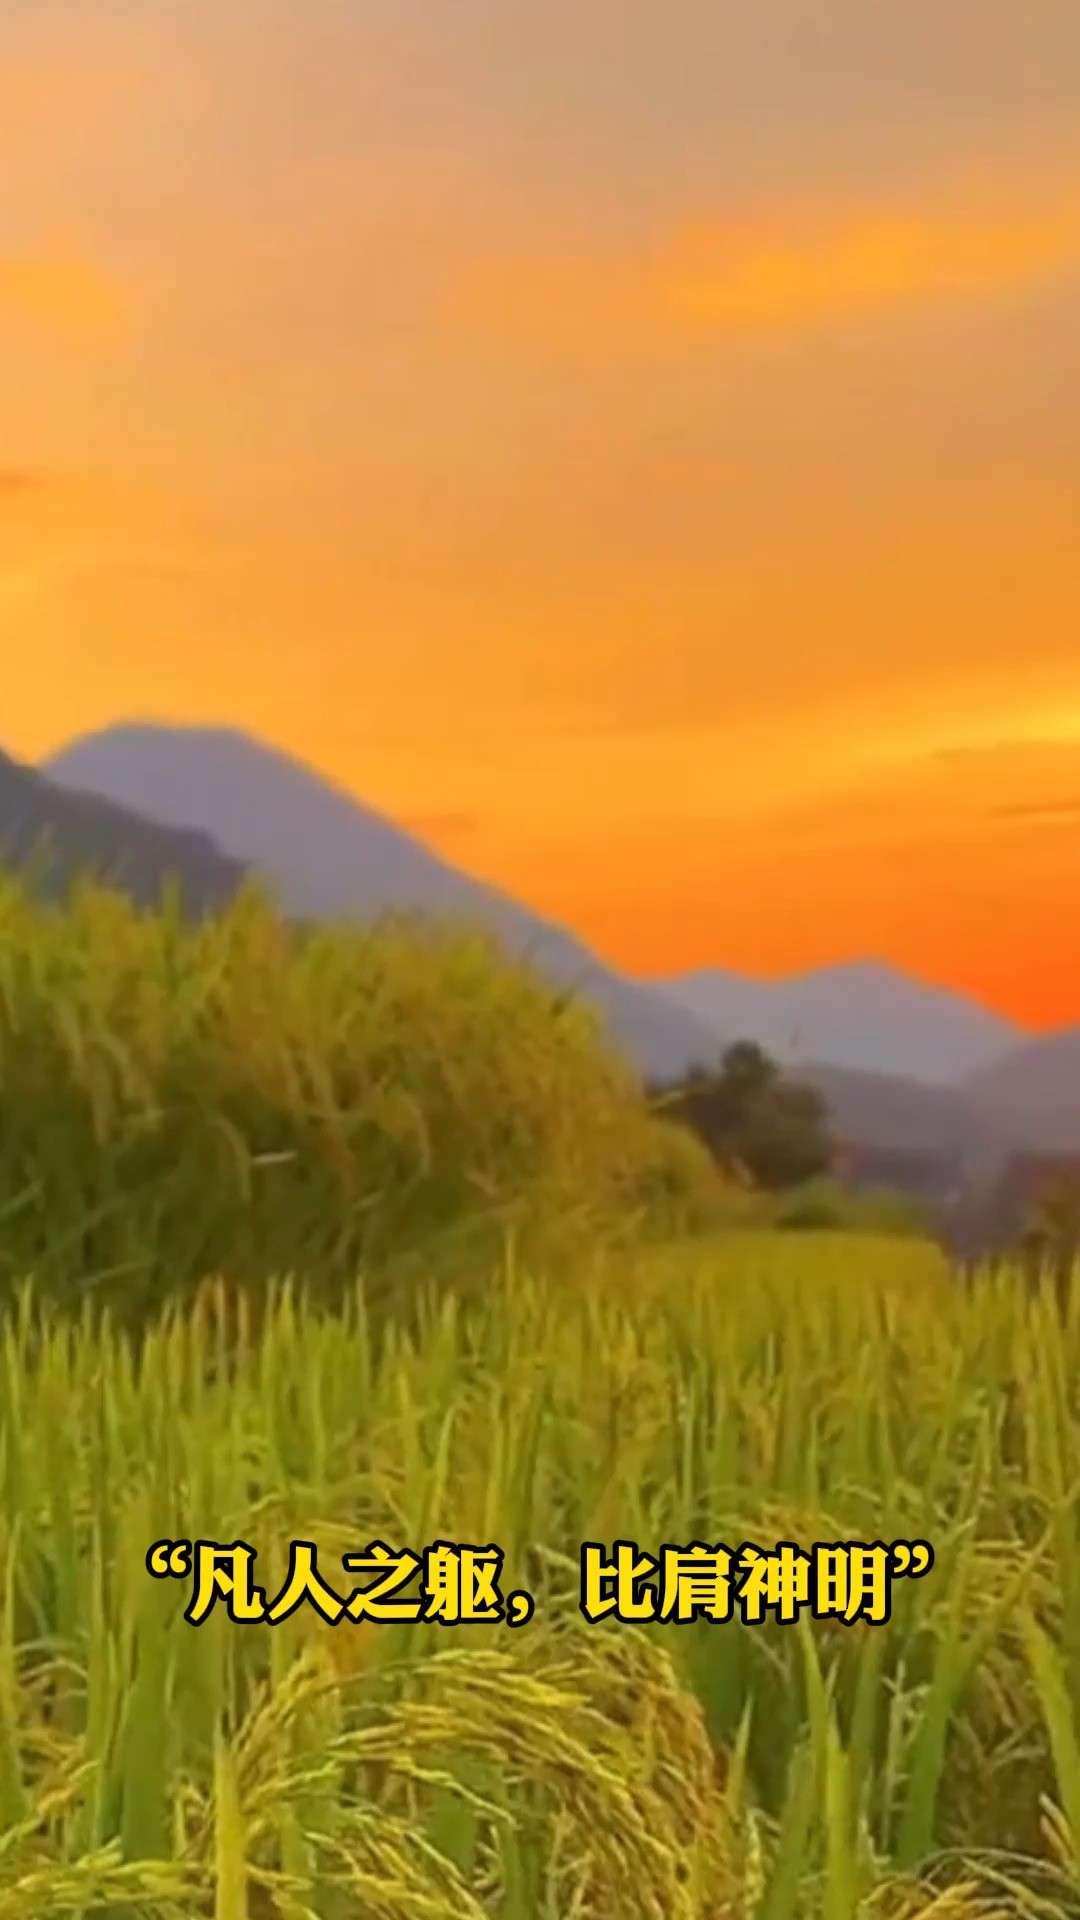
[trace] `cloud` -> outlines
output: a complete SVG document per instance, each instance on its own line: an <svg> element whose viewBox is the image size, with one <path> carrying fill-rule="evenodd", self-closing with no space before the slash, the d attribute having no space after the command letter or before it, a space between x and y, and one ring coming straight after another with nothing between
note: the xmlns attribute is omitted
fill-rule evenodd
<svg viewBox="0 0 1080 1920"><path fill-rule="evenodd" d="M1036 825L1073 822L1080 819L1080 797L1057 800L1048 800L1000 804L991 807L989 811L994 818L1017 823Z"/></svg>
<svg viewBox="0 0 1080 1920"><path fill-rule="evenodd" d="M1003 756L1010 757L1042 753L1056 743L1037 736L1026 738L1003 737L991 740L951 744L936 748L924 756L928 761L948 763L970 761L994 760Z"/></svg>
<svg viewBox="0 0 1080 1920"><path fill-rule="evenodd" d="M1024 730L1008 735L991 721L978 733L974 727L967 739L961 734L962 721L955 729L956 737L930 740L916 736L881 741L870 754L873 763L906 777L912 770L947 771L954 766L1001 777L1013 771L1019 776L1043 780L1056 771L1064 772L1071 793L1080 755L1080 700L1067 694L1059 698L1053 710L1039 706L1018 722Z"/></svg>
<svg viewBox="0 0 1080 1920"><path fill-rule="evenodd" d="M1002 220L956 220L916 211L908 213L877 213L813 232L754 236L741 243L716 229L693 236L687 264L672 266L662 279L661 304L672 317L706 330L798 326L911 299L997 289L1080 264L1080 217L1073 213Z"/></svg>
<svg viewBox="0 0 1080 1920"><path fill-rule="evenodd" d="M42 472L34 469L14 467L0 467L0 501L21 499L39 494L48 486L47 476Z"/></svg>
<svg viewBox="0 0 1080 1920"><path fill-rule="evenodd" d="M111 340L121 327L122 311L118 289L110 277L94 263L29 256L0 259L0 305L44 327L84 339Z"/></svg>
<svg viewBox="0 0 1080 1920"><path fill-rule="evenodd" d="M1080 192L1070 202L1000 211L950 203L947 195L925 205L839 210L799 203L741 218L702 220L671 227L650 244L620 252L597 245L491 259L477 267L455 296L461 316L508 339L615 353L625 342L644 347L703 339L789 332L927 301L996 293L1080 269Z"/></svg>

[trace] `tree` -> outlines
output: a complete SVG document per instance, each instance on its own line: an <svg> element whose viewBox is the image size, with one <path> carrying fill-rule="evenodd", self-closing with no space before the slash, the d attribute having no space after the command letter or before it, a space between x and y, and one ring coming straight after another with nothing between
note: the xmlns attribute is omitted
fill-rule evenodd
<svg viewBox="0 0 1080 1920"><path fill-rule="evenodd" d="M729 1172L743 1172L755 1185L773 1191L795 1186L829 1171L835 1154L823 1101L813 1088L785 1078L777 1064L755 1042L734 1043L724 1053L718 1071L694 1070L664 1097L664 1104L707 1143L718 1162Z"/></svg>

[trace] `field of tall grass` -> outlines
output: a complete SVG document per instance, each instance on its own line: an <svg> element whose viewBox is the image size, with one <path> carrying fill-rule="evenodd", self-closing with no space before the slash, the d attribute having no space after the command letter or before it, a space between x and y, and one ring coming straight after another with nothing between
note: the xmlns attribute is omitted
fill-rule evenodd
<svg viewBox="0 0 1080 1920"><path fill-rule="evenodd" d="M550 1251L702 1216L715 1201L716 1180L703 1147L650 1113L643 1091L583 1006L466 929L433 933L402 921L373 928L290 929L255 890L223 917L192 926L174 912L138 913L114 891L86 884L63 907L42 906L16 877L0 878L0 1295L31 1270L41 1291L57 1299L105 1298L136 1316L219 1271L247 1284L302 1271L307 1294L327 1297L358 1272L417 1260L471 1271L512 1232Z"/></svg>
<svg viewBox="0 0 1080 1920"><path fill-rule="evenodd" d="M259 1321L213 1286L133 1344L104 1326L23 1305L0 1346L0 1915L5 1920L104 1915L341 1920L795 1920L1080 1913L1080 1537L1080 1287L1063 1323L1055 1299L994 1276L950 1286L931 1251L909 1241L773 1235L595 1260L568 1289L506 1263L470 1307L434 1294L412 1332L371 1326L360 1289L332 1314L286 1290ZM621 1537L660 1542L927 1538L937 1557L929 1576L896 1584L889 1624L586 1626L577 1609L577 1546ZM279 1626L184 1623L185 1586L148 1577L144 1556L155 1539L249 1540L272 1596L292 1538L315 1541L326 1576L373 1539L415 1549L439 1539L498 1544L507 1553L503 1590L524 1585L537 1602L526 1627L327 1626L305 1605Z"/></svg>
<svg viewBox="0 0 1080 1920"><path fill-rule="evenodd" d="M1069 1308L1004 1272L963 1289L917 1237L824 1232L836 1196L801 1197L792 1219L724 1189L698 1143L660 1119L583 1008L467 931L289 929L254 892L212 924L139 913L94 886L48 908L12 879L0 883L0 1920L857 1920L1080 1914L1080 1285ZM582 1542L690 1545L923 1538L935 1549L932 1573L897 1585L888 1624L587 1626L577 1603ZM279 1625L187 1624L183 1586L146 1569L155 1540L249 1540L271 1598L296 1538L315 1542L327 1578L374 1540L418 1552L442 1539L503 1549L502 1589L535 1596L524 1626L327 1625L306 1605Z"/></svg>

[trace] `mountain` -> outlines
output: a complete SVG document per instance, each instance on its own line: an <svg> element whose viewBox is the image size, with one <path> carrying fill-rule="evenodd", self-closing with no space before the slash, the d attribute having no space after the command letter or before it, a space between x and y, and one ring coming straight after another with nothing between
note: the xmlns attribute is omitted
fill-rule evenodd
<svg viewBox="0 0 1080 1920"><path fill-rule="evenodd" d="M1002 1125L1028 1146L1053 1151L1080 1151L1080 1024L1028 1039L966 1080L962 1096L973 1109L994 1112Z"/></svg>
<svg viewBox="0 0 1080 1920"><path fill-rule="evenodd" d="M1022 1128L1018 1133L993 1103L975 1100L962 1087L942 1087L893 1075L860 1072L818 1063L800 1069L800 1077L814 1086L825 1101L834 1130L841 1140L872 1149L932 1156L961 1170L964 1177L980 1180L991 1177L1015 1148L1026 1143Z"/></svg>
<svg viewBox="0 0 1080 1920"><path fill-rule="evenodd" d="M194 830L271 883L284 910L296 918L371 918L387 910L414 910L485 924L515 952L526 954L558 983L578 990L604 1014L612 1033L647 1077L666 1078L717 1057L718 1039L710 1024L663 993L607 969L579 942L494 889L450 866L397 826L297 761L234 729L162 726L148 723L119 725L79 739L44 764L48 779L61 789L92 792L166 827Z"/></svg>
<svg viewBox="0 0 1080 1920"><path fill-rule="evenodd" d="M15 869L31 868L43 893L57 895L76 874L90 873L120 889L141 905L157 904L167 880L174 882L185 911L197 915L219 911L233 897L246 876L242 864L225 856L204 831L163 826L97 795L59 787L36 770L0 753L0 858Z"/></svg>
<svg viewBox="0 0 1080 1920"><path fill-rule="evenodd" d="M887 966L860 961L769 984L714 970L659 984L633 981L602 965L581 943L484 883L453 868L393 823L304 766L237 730L128 724L82 738L35 772L0 760L0 842L16 828L24 848L48 824L77 863L86 858L144 900L155 898L164 872L177 871L193 901L211 909L228 899L248 869L266 876L293 917L369 918L387 909L411 909L480 922L599 1008L615 1036L648 1077L665 1078L716 1058L729 1038L756 1038L821 1090L840 1136L874 1147L939 1153L978 1167L996 1164L1012 1147L1070 1148L1080 1136L1080 1031L1024 1041L1008 1022L955 994L924 985Z"/></svg>
<svg viewBox="0 0 1080 1920"><path fill-rule="evenodd" d="M1018 1148L1066 1151L1080 1145L1080 1028L1017 1043L1014 1028L958 996L923 986L888 967L857 962L770 985L714 971L658 986L628 979L603 966L581 943L483 883L452 868L398 827L301 765L238 731L144 725L119 726L77 741L37 771L0 755L0 850L21 865L48 840L47 885L87 866L146 905L158 899L165 878L174 877L189 912L215 911L226 904L252 869L267 877L293 917L368 918L386 909L417 909L488 924L514 950L527 953L559 983L580 990L607 1018L612 1032L648 1077L665 1078L716 1058L727 1038L757 1038L819 1088L840 1138L886 1152L938 1156L980 1178Z"/></svg>
<svg viewBox="0 0 1080 1920"><path fill-rule="evenodd" d="M903 1150L916 1149L951 1156L969 1147L976 1124L973 1112L957 1089L936 1087L897 1076L846 1069L826 1063L814 1063L799 1069L800 1077L814 1086L825 1100L836 1132L843 1138L871 1146Z"/></svg>
<svg viewBox="0 0 1080 1920"><path fill-rule="evenodd" d="M812 1064L799 1071L822 1094L839 1137L863 1146L933 1155L961 1169L965 1180L986 1188L1017 1155L1080 1155L1080 1025L1023 1041L985 1068L952 1086L937 1086L898 1077L849 1071L826 1064Z"/></svg>
<svg viewBox="0 0 1080 1920"><path fill-rule="evenodd" d="M1019 1027L958 993L925 984L891 966L871 961L854 961L768 983L718 969L698 970L658 984L677 1002L725 1033L756 1040L785 1065L802 1068L818 1060L839 1068L901 1077L940 1086L955 1085L1004 1057L1023 1037Z"/></svg>

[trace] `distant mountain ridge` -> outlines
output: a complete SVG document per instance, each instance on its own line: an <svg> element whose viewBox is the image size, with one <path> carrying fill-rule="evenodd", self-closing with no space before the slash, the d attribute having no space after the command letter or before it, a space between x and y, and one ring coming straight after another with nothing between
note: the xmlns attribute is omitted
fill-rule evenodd
<svg viewBox="0 0 1080 1920"><path fill-rule="evenodd" d="M964 1097L976 1108L994 1111L1014 1134L1021 1134L1028 1145L1050 1149L1061 1143L1080 1150L1080 1023L1046 1034L1029 1037L964 1082Z"/></svg>
<svg viewBox="0 0 1080 1920"><path fill-rule="evenodd" d="M939 1086L952 1086L1003 1058L1027 1037L1018 1026L961 994L923 983L882 962L857 960L768 982L720 969L700 970L655 983L683 1005L721 1030L756 1040L784 1065L796 1069L824 1061L837 1068L899 1076Z"/></svg>
<svg viewBox="0 0 1080 1920"><path fill-rule="evenodd" d="M95 791L161 825L200 830L232 858L269 879L288 914L300 918L370 918L391 910L413 910L485 924L513 950L529 957L560 985L578 990L603 1013L615 1037L647 1077L668 1078L716 1057L720 1044L712 1026L647 983L631 980L604 966L581 942L486 884L455 869L395 824L298 762L237 730L127 723L81 738L45 763L43 771L59 788Z"/></svg>
<svg viewBox="0 0 1080 1920"><path fill-rule="evenodd" d="M92 874L123 891L139 905L157 904L167 880L175 885L183 908L199 916L222 910L246 879L243 864L226 856L203 830L158 824L101 795L59 786L37 770L0 752L0 858L16 869L31 867L44 894L58 894L78 874Z"/></svg>
<svg viewBox="0 0 1080 1920"><path fill-rule="evenodd" d="M37 772L21 768L15 811L26 808L29 776L38 806L71 807L83 833L94 809L104 838L142 849L143 870L124 856L143 898L156 896L155 876L172 861L187 866L191 888L212 903L222 902L251 869L265 875L294 917L369 918L389 908L414 909L482 923L595 1005L645 1077L664 1080L713 1059L735 1038L757 1038L823 1093L840 1137L874 1146L930 1152L978 1170L995 1165L1015 1147L1080 1149L1080 1029L1033 1039L996 1014L874 962L856 962L771 985L714 970L661 983L630 980L602 964L582 943L484 883L453 868L400 828L297 762L236 730L136 723L109 728L72 743ZM0 842L11 805L0 782Z"/></svg>

